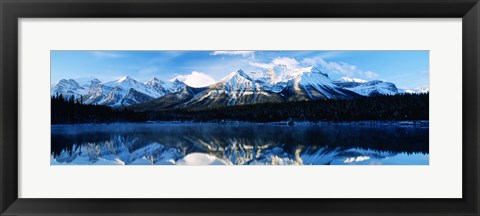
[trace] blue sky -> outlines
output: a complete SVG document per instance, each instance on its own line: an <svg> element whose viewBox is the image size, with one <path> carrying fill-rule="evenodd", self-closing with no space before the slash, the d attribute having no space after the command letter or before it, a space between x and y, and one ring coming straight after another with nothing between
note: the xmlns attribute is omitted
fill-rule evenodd
<svg viewBox="0 0 480 216"><path fill-rule="evenodd" d="M395 83L400 88L415 88L421 86L429 86L429 51L424 51L51 51L51 82L56 83L59 79L72 78L95 77L105 82L115 80L127 75L143 82L155 77L164 80L178 79L197 86L205 85L219 80L231 72L242 68L245 72L260 71L266 71L276 64L284 64L293 68L315 66L328 73L331 79L336 80L343 77L354 78L368 81L377 79Z"/></svg>

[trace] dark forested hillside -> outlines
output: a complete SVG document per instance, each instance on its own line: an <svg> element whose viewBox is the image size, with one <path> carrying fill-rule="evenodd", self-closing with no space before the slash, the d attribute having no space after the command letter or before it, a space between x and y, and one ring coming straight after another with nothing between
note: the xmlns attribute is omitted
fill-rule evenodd
<svg viewBox="0 0 480 216"><path fill-rule="evenodd" d="M221 120L264 122L269 122L284 121L290 119L296 121L352 121L375 120L428 120L429 116L429 99L428 94L402 94L404 95L385 96L363 97L354 99L336 100L327 100L307 101L280 103L267 103L251 105L244 105L229 107L221 107L205 110L185 110L181 109L161 111L151 115L152 120L185 120L202 121Z"/></svg>
<svg viewBox="0 0 480 216"><path fill-rule="evenodd" d="M391 121L396 120L428 120L429 116L429 94L398 94L400 95L388 96L360 97L355 99L306 101L279 103L267 103L247 105L242 105L230 107L220 107L200 110L188 109L166 109L161 111L151 112L146 111L140 112L136 112L126 109L113 109L106 106L88 105L82 104L72 98L67 100L60 95L52 97L52 124L81 123L122 122L165 121L239 121L262 122L271 122L291 120L296 121L348 121L381 120Z"/></svg>
<svg viewBox="0 0 480 216"><path fill-rule="evenodd" d="M124 109L116 110L112 108L107 106L82 104L79 99L75 101L73 97L65 98L61 95L56 95L51 98L51 124L69 124L92 123L128 122L139 121L144 120L138 118L139 115L130 110Z"/></svg>

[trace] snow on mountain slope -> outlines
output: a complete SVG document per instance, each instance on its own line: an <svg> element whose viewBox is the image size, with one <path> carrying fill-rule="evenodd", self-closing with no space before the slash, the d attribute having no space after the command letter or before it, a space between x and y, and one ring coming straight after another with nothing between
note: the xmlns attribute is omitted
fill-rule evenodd
<svg viewBox="0 0 480 216"><path fill-rule="evenodd" d="M231 73L218 82L216 86L221 88L232 100L231 102L234 104L236 99L244 95L249 94L253 94L259 90L259 85L255 83L253 79L248 76L243 70L238 70Z"/></svg>
<svg viewBox="0 0 480 216"><path fill-rule="evenodd" d="M152 85L146 85L142 83L137 81L129 76L125 76L118 80L105 83L103 85L111 87L115 87L120 89L124 91L125 95L130 89L134 89L139 92L154 98L157 98L163 95L162 93L157 91Z"/></svg>
<svg viewBox="0 0 480 216"><path fill-rule="evenodd" d="M73 80L73 79L68 80L64 79L61 80L51 88L51 95L61 94L68 97L73 96L77 99L81 98L83 103L88 104L94 104L105 105L114 107L123 106L127 106L138 103L146 102L170 93L179 91L185 84L177 80L170 82L165 82L154 78L144 83L139 82L128 75L117 80L103 83L97 79L92 77Z"/></svg>
<svg viewBox="0 0 480 216"><path fill-rule="evenodd" d="M152 89L159 93L160 93L161 96L171 93L177 92L183 89L186 85L186 84L182 82L177 79L170 81L165 82L156 78L152 78L152 79L144 83L144 84L148 89Z"/></svg>
<svg viewBox="0 0 480 216"><path fill-rule="evenodd" d="M130 77L126 76L118 80L99 84L94 88L90 89L87 95L84 96L84 103L89 104L97 104L110 106L114 107L130 105L134 103L143 102L160 96L159 92L154 92L153 89L149 89L143 84L137 81Z"/></svg>
<svg viewBox="0 0 480 216"><path fill-rule="evenodd" d="M82 95L86 94L88 92L88 88L86 88L73 79L63 79L58 82L58 83L54 84L51 90L51 95L61 95L66 98L69 98L73 96L74 98L78 98Z"/></svg>
<svg viewBox="0 0 480 216"><path fill-rule="evenodd" d="M270 78L265 78L261 80L261 88L266 91L280 94L286 101L310 100L327 99L344 99L356 97L358 95L350 91L342 89L335 84L333 82L328 76L328 74L322 72L318 69L314 67L291 69L285 66L279 65L268 73Z"/></svg>
<svg viewBox="0 0 480 216"><path fill-rule="evenodd" d="M170 93L156 99L142 103L135 104L129 107L137 111L150 111L168 109L183 107L197 95L208 89L206 88L195 88L187 86L184 86L181 90L173 93Z"/></svg>
<svg viewBox="0 0 480 216"><path fill-rule="evenodd" d="M85 104L104 104L105 99L106 101L107 96L114 88L100 84L90 89L89 90L87 94L83 95L82 96L83 101L81 101Z"/></svg>
<svg viewBox="0 0 480 216"><path fill-rule="evenodd" d="M387 95L394 95L398 93L398 90L395 84L378 80L374 80L372 81L365 82L345 81L335 81L336 85L348 90L352 91L356 93L364 96Z"/></svg>
<svg viewBox="0 0 480 216"><path fill-rule="evenodd" d="M150 96L139 92L135 89L134 88L130 88L129 92L124 96L120 103L122 107L123 106L127 106L153 100L154 98Z"/></svg>
<svg viewBox="0 0 480 216"><path fill-rule="evenodd" d="M166 94L170 93L174 93L179 91L183 89L187 86L184 82L177 80L179 79L176 79L165 82L164 81L163 88L166 92Z"/></svg>
<svg viewBox="0 0 480 216"><path fill-rule="evenodd" d="M164 88L165 82L158 79L154 77L150 80L144 83L143 84L148 87L155 90L155 91L163 94L167 94L166 93Z"/></svg>
<svg viewBox="0 0 480 216"><path fill-rule="evenodd" d="M97 85L101 83L102 82L94 77L86 77L82 78L78 78L74 80L81 86L87 89L88 89Z"/></svg>
<svg viewBox="0 0 480 216"><path fill-rule="evenodd" d="M352 92L347 91L339 87L329 78L327 74L325 74L320 71L311 71L309 72L305 72L303 73L295 79L295 82L299 88L300 88L307 94L309 98L313 100L320 99L346 99L355 97L356 95Z"/></svg>
<svg viewBox="0 0 480 216"><path fill-rule="evenodd" d="M343 89L334 84L328 75L312 67L296 70L291 70L287 68L283 68L275 73L271 73L266 76L262 74L254 74L257 78L256 80L240 69L230 73L218 82L205 88L204 90L193 93L186 91L180 91L174 94L165 96L150 102L143 103L133 107L137 110L157 110L173 108L179 108L200 109L258 103L313 100L324 99L344 99L358 97L359 95L351 91Z"/></svg>
<svg viewBox="0 0 480 216"><path fill-rule="evenodd" d="M303 74L307 72L311 72L314 68L313 66L309 67L301 68L291 68L286 65L280 64L279 65L275 65L268 73L273 83L283 82L287 82L292 79L294 79Z"/></svg>
<svg viewBox="0 0 480 216"><path fill-rule="evenodd" d="M301 68L296 68L292 69L285 65L276 65L265 73L262 74L264 75L255 81L261 83L262 89L273 92L279 93L288 87L289 81L296 79L300 76L305 73L311 72L315 68L311 67Z"/></svg>
<svg viewBox="0 0 480 216"><path fill-rule="evenodd" d="M337 81L331 80L327 74L314 67L290 68L286 65L276 65L265 71L255 71L249 75L240 69L232 72L216 83L204 88L193 88L178 80L174 80L166 82L155 78L143 83L137 81L131 77L127 76L117 80L103 83L93 77L76 80L61 80L52 87L51 95L60 94L82 98L83 103L106 105L115 107L141 104L134 109L144 110L157 110L173 108L187 108L198 109L259 103L329 99L348 99L362 96L389 95L405 92L428 92L428 88L421 88L414 90L398 90L395 84L377 80L369 81L345 77Z"/></svg>
<svg viewBox="0 0 480 216"><path fill-rule="evenodd" d="M248 104L270 102L281 102L283 101L282 97L277 94L266 91L261 88L260 84L253 79L242 70L238 70L229 74L215 84L208 87L208 89L192 98L190 101L185 104L186 107L197 108L205 108L221 106L232 106L240 104Z"/></svg>
<svg viewBox="0 0 480 216"><path fill-rule="evenodd" d="M399 93L417 94L427 93L429 92L429 88L425 86L421 86L413 89L406 89L408 88L402 89L398 89Z"/></svg>
<svg viewBox="0 0 480 216"><path fill-rule="evenodd" d="M429 88L430 87L423 86L421 87L417 87L415 90L419 93L428 93L430 91Z"/></svg>
<svg viewBox="0 0 480 216"><path fill-rule="evenodd" d="M258 82L263 90L283 95L287 101L304 100L330 99L347 98L351 98L357 96L355 93L343 89L337 86L328 76L328 74L324 73L316 67L307 67L291 68L286 65L279 64L265 72L257 72L253 74L258 78L255 82Z"/></svg>

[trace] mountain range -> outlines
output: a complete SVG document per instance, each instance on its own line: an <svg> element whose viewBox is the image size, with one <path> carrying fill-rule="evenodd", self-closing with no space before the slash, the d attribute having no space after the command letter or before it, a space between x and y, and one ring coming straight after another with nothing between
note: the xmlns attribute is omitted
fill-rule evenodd
<svg viewBox="0 0 480 216"><path fill-rule="evenodd" d="M161 97L170 93L178 92L181 89L186 86L183 82L177 80L165 82L154 78L144 83L139 82L131 77L126 76L117 80L104 83L94 77L77 79L63 79L51 87L51 95L61 95L67 98L73 97L85 104L92 104L105 105L113 107L122 107L149 101Z"/></svg>
<svg viewBox="0 0 480 216"><path fill-rule="evenodd" d="M314 67L291 69L284 65L278 65L265 72L253 72L248 74L242 70L233 71L218 82L206 87L196 88L189 86L179 80L163 81L155 78L143 83L138 81L131 77L126 76L114 81L102 82L94 77L78 79L62 79L51 87L51 95L61 95L68 98L73 97L85 104L92 104L105 105L113 107L130 107L139 111L152 111L173 108L201 109L244 104L314 100L331 99L349 99L363 96L390 95L401 93L420 93L429 92L426 88L411 90L398 89L394 83L377 80L369 81L346 79L332 81L327 74Z"/></svg>

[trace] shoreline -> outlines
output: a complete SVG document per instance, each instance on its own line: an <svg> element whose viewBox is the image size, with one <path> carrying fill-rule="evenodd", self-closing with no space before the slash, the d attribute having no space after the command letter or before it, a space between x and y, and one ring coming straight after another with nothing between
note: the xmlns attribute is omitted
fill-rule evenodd
<svg viewBox="0 0 480 216"><path fill-rule="evenodd" d="M262 122L240 121L158 121L136 122L122 122L100 123L91 123L69 124L51 124L51 126L60 126L93 125L108 125L131 124L152 124L150 125L159 124L208 124L231 125L271 125L298 126L306 126L310 125L315 126L329 125L362 126L378 126L387 125L408 126L429 127L429 120L363 120L361 121L318 121L314 122L308 121L290 121L268 122Z"/></svg>

